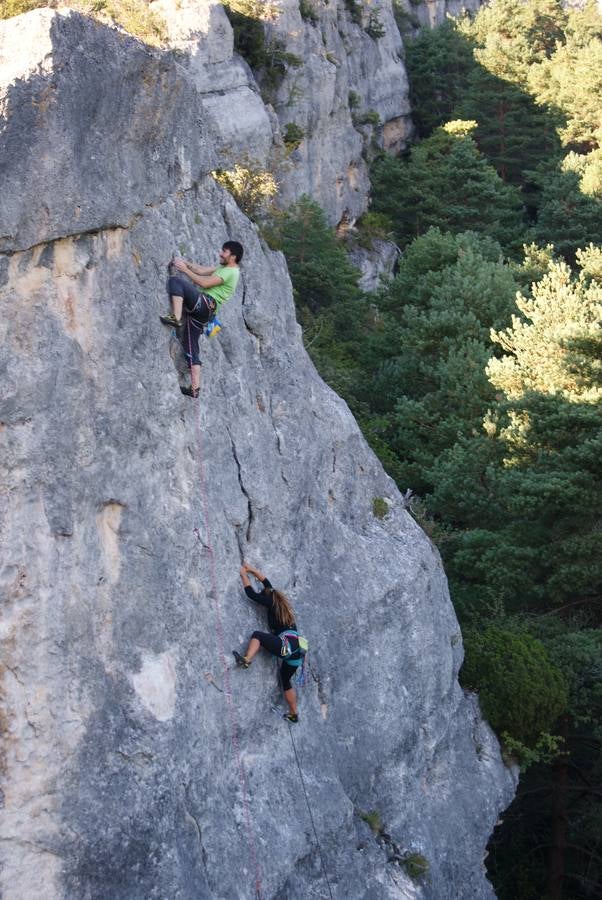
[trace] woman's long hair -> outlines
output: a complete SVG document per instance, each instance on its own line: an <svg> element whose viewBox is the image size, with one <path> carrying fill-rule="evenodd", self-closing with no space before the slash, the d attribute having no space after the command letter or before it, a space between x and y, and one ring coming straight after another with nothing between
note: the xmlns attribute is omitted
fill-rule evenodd
<svg viewBox="0 0 602 900"><path fill-rule="evenodd" d="M280 623L285 627L291 627L295 622L294 612L291 604L287 597L280 591L273 589L272 592L273 612Z"/></svg>

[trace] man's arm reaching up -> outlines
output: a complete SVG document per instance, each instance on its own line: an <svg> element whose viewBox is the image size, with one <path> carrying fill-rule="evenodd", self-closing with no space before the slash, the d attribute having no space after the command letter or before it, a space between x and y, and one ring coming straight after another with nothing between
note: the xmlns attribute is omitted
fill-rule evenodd
<svg viewBox="0 0 602 900"><path fill-rule="evenodd" d="M203 288L210 288L223 284L223 279L212 274L216 270L211 267L198 266L191 264L180 258L177 258L172 262L176 269L185 273L190 279L194 283ZM206 272L210 274L199 274L199 270Z"/></svg>
<svg viewBox="0 0 602 900"><path fill-rule="evenodd" d="M215 266L202 266L186 260L181 257L173 257L173 263L177 268L181 268L177 263L183 263L189 271L202 276L212 275L217 267Z"/></svg>

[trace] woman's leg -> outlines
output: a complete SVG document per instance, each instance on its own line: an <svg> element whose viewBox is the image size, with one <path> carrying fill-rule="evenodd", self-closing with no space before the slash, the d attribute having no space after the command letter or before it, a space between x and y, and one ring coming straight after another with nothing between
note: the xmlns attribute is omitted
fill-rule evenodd
<svg viewBox="0 0 602 900"><path fill-rule="evenodd" d="M297 703L296 692L291 684L291 680L294 676L296 672L296 668L288 665L285 660L283 661L280 672L284 696L292 715L297 716Z"/></svg>
<svg viewBox="0 0 602 900"><path fill-rule="evenodd" d="M247 662L251 661L257 653L261 647L276 656L281 656L282 641L278 636L263 632L255 631L251 637L245 655Z"/></svg>
<svg viewBox="0 0 602 900"><path fill-rule="evenodd" d="M245 654L245 659L250 663L259 650L261 645L257 638L251 638Z"/></svg>

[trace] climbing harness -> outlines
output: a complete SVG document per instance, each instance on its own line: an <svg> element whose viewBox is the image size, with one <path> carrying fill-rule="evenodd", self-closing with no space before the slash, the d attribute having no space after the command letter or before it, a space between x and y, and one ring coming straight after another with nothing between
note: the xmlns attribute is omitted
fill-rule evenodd
<svg viewBox="0 0 602 900"><path fill-rule="evenodd" d="M306 638L300 635L295 630L288 630L282 632L278 635L282 641L281 655L290 667L296 667L301 666L304 660L306 654L309 648L309 644ZM296 639L298 643L298 647L293 649L290 644L290 638ZM299 653L299 657L295 659L290 659L291 655Z"/></svg>
<svg viewBox="0 0 602 900"><path fill-rule="evenodd" d="M200 422L200 404L197 413L198 451L200 480L206 539L206 545L209 555L213 605L215 611L218 640L218 651L223 671L223 684L227 702L230 723L231 739L234 749L242 795L244 816L248 844L255 874L255 888L257 900L261 900L261 878L249 805L247 777L242 758L238 733L238 727L230 680L230 669L227 662L219 599L217 575L209 521L207 486L204 463L202 432ZM190 367L192 380L192 348L190 334L190 320L187 319ZM201 539L199 530L195 528L194 533L201 544Z"/></svg>

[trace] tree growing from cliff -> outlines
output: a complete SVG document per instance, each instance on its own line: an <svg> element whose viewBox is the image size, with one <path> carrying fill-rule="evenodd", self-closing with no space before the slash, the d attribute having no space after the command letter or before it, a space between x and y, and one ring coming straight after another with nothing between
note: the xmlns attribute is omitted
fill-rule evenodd
<svg viewBox="0 0 602 900"><path fill-rule="evenodd" d="M305 195L273 222L270 236L271 244L285 253L293 287L295 299L298 309L315 313L327 307L346 304L359 296L358 282L359 272L349 261L344 248L336 237L334 230L328 226L324 213L315 201Z"/></svg>

